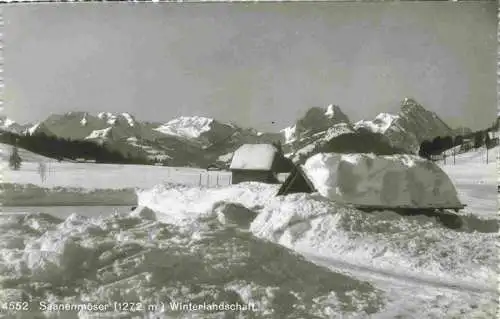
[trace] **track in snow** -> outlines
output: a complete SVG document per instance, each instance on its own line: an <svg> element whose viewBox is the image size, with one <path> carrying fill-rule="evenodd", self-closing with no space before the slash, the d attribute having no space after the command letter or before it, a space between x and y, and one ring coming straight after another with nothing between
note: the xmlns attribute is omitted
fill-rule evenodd
<svg viewBox="0 0 500 319"><path fill-rule="evenodd" d="M398 284L417 286L424 286L436 288L453 290L462 292L485 293L498 294L496 287L487 287L465 282L452 282L431 277L408 275L396 272L351 264L347 262L334 258L317 255L302 251L297 251L308 260L320 266L339 272L345 273L359 279L379 282L387 282L393 284Z"/></svg>

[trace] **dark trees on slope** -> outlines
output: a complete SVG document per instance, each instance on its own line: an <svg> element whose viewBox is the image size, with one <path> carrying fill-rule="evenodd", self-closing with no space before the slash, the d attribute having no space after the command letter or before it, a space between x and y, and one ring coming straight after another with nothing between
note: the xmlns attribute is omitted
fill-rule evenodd
<svg viewBox="0 0 500 319"><path fill-rule="evenodd" d="M450 149L456 146L457 141L456 141L450 136L440 137L442 136L437 136L431 141L425 140L421 143L419 151L419 156L429 159L431 158L431 155L437 155L441 154L445 151Z"/></svg>
<svg viewBox="0 0 500 319"><path fill-rule="evenodd" d="M464 140L463 136L459 135L455 137L453 144L453 146L458 146L463 144Z"/></svg>
<svg viewBox="0 0 500 319"><path fill-rule="evenodd" d="M424 157L422 158L430 159L430 155L432 154L432 150L433 144L429 141L426 140L421 143L419 151L419 156Z"/></svg>
<svg viewBox="0 0 500 319"><path fill-rule="evenodd" d="M474 148L479 148L484 145L484 132L482 131L477 131L474 135Z"/></svg>

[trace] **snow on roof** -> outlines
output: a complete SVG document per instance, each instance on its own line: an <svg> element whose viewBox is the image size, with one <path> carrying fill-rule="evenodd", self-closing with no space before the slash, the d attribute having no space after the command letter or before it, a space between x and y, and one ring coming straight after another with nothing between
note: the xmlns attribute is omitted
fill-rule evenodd
<svg viewBox="0 0 500 319"><path fill-rule="evenodd" d="M269 144L247 144L243 145L235 151L230 167L230 169L257 170L271 170L275 157L278 151L273 145Z"/></svg>

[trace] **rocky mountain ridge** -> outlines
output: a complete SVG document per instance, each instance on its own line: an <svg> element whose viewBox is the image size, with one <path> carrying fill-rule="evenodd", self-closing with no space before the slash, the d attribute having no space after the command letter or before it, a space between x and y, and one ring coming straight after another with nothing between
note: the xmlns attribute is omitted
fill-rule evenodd
<svg viewBox="0 0 500 319"><path fill-rule="evenodd" d="M407 98L402 101L400 110L397 114L381 113L372 120L364 120L353 123L340 107L332 104L325 107L313 107L307 110L304 115L291 125L276 133L264 133L251 128L242 128L232 123L224 123L212 118L197 116L182 116L163 123L141 122L129 113L119 113L103 112L96 114L85 112L71 112L51 115L46 119L33 125L22 126L7 118L0 118L0 129L28 135L43 133L71 140L88 140L112 146L125 154L143 154L152 160L168 165L183 166L205 166L215 162L225 165L230 160L232 152L241 145L247 143L280 143L285 153L298 162L319 151L352 152L372 152L379 153L404 152L417 153L421 141L439 136L454 135L455 131L451 128L434 113L427 110L413 99Z"/></svg>

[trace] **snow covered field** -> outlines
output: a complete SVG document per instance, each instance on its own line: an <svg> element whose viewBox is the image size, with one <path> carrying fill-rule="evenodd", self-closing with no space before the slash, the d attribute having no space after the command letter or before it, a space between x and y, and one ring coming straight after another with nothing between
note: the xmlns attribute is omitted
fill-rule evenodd
<svg viewBox="0 0 500 319"><path fill-rule="evenodd" d="M153 166L101 164L83 163L51 163L47 165L47 176L43 182L38 172L38 163L34 162L24 163L19 171L7 169L2 169L3 181L1 199L4 205L20 206L75 205L132 205L136 203L135 189L146 189L162 183L174 183L207 187L217 187L217 185L228 185L230 181L230 172L208 171L200 169ZM80 195L85 192L85 199Z"/></svg>
<svg viewBox="0 0 500 319"><path fill-rule="evenodd" d="M231 173L224 171L207 171L203 169L175 167L84 163L59 162L22 149L18 150L23 161L20 170L16 171L8 169L7 161L11 150L10 145L0 143L0 168L2 180L2 193L0 197L2 203L7 206L88 205L132 205L136 203L135 189L146 189L162 183L169 183L210 187L230 184ZM47 171L45 181L40 176L38 166L40 162L46 163ZM85 199L80 195L85 192Z"/></svg>
<svg viewBox="0 0 500 319"><path fill-rule="evenodd" d="M0 220L0 302L32 297L33 312L37 301L46 300L70 303L92 302L109 305L118 300L137 301L152 305L159 318L167 317L166 313L184 318L223 318L221 312L175 312L170 302L217 303L253 305L256 311L240 311L240 318L403 318L495 318L498 306L497 285L498 254L495 243L498 238L498 216L495 165L482 163L480 154L465 154L459 165L441 165L458 189L460 199L467 207L451 225L431 216L402 216L390 211L367 213L329 201L315 194L296 194L275 198L278 186L253 183L207 188L194 184L181 186L167 183L151 172L151 180L144 179L143 172L132 166L116 167L112 173L102 170L102 174L123 178L122 182L99 180L96 165L88 164L90 173L85 181L85 172L80 173L85 187L120 188L126 186L143 188L137 192L139 206L147 207L138 213L89 218L73 215L62 221L46 214L18 215L3 215ZM35 183L36 171L29 177L26 169L9 176L18 183ZM75 186L73 179L67 177L76 169L68 169L67 174L61 173L51 185ZM97 317L97 313L82 312L80 318ZM62 312L58 318L68 318L69 312ZM247 219L248 214L258 216L251 222ZM118 313L108 309L110 317Z"/></svg>
<svg viewBox="0 0 500 319"><path fill-rule="evenodd" d="M105 189L138 188L148 188L161 183L168 182L192 185L199 185L208 186L206 185L215 186L217 183L217 175L219 175L218 181L219 185L228 185L230 180L230 174L226 172L210 171L194 168L185 168L154 166L128 165L101 164L85 163L72 163L64 162L47 164L48 172L46 182L42 181L38 173L38 163L34 162L24 163L19 171L14 171L3 168L3 182L22 184L33 184L45 187L78 187L90 189L100 188Z"/></svg>
<svg viewBox="0 0 500 319"><path fill-rule="evenodd" d="M497 185L500 174L500 162L498 159L499 153L499 146L488 151L488 164L486 164L486 149L481 149L478 151L456 155L456 164L454 165L452 159L448 159L446 164L441 162L441 167L452 179L456 187L462 202L468 205L464 211L482 218L486 218L493 219L498 218Z"/></svg>
<svg viewBox="0 0 500 319"><path fill-rule="evenodd" d="M11 149L10 145L0 143L0 153L2 177L3 182L21 184L32 184L44 187L76 187L88 189L112 189L135 188L148 188L158 184L166 182L202 186L228 185L230 181L230 173L222 171L207 171L203 169L178 167L131 165L101 164L85 163L59 162L22 149L18 150L23 161L20 171L15 171L8 169L7 162ZM38 166L39 162L45 162L47 167L47 179L43 182L38 173Z"/></svg>

